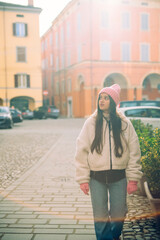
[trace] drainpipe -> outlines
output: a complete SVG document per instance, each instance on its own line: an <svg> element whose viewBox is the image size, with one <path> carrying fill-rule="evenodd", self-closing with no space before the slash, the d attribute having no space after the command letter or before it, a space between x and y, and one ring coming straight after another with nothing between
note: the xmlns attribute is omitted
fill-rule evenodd
<svg viewBox="0 0 160 240"><path fill-rule="evenodd" d="M7 58L6 43L6 38L5 23L5 7L3 7L3 25L4 41L4 63L5 79L5 98L6 106L8 106L8 88L7 73Z"/></svg>
<svg viewBox="0 0 160 240"><path fill-rule="evenodd" d="M93 65L92 61L93 55L92 42L93 44L92 39L93 35L92 28L92 14L93 16L92 12L93 8L92 4L92 0L90 0L90 76L91 92L91 106L92 114L94 109L93 102Z"/></svg>

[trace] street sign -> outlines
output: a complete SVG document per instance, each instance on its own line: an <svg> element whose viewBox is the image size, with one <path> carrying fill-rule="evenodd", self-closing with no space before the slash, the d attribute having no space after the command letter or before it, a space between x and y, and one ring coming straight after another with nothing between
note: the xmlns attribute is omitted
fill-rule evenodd
<svg viewBox="0 0 160 240"><path fill-rule="evenodd" d="M46 90L44 90L43 93L43 95L48 95L48 91Z"/></svg>

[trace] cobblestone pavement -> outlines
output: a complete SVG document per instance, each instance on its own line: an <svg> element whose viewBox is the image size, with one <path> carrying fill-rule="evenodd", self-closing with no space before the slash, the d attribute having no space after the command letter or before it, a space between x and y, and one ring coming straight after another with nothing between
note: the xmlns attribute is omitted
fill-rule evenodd
<svg viewBox="0 0 160 240"><path fill-rule="evenodd" d="M16 125L12 130L0 130L0 149L1 153L0 160L1 187L0 202L0 239L5 240L96 240L93 225L93 220L90 196L85 196L80 190L78 184L74 181L75 172L74 163L75 141L85 119L60 119L56 120L50 119L45 120L40 120L26 121ZM151 217L151 210L147 198L142 196L130 195L128 198L128 213L125 222L123 232L123 239L147 239L160 239L159 231L156 227L155 219Z"/></svg>

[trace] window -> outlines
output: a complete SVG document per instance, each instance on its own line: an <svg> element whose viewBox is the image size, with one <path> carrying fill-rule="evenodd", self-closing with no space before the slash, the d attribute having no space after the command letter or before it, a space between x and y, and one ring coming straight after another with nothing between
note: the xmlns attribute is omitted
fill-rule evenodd
<svg viewBox="0 0 160 240"><path fill-rule="evenodd" d="M103 60L107 61L111 60L111 50L110 43L108 42L101 42L100 45L100 59Z"/></svg>
<svg viewBox="0 0 160 240"><path fill-rule="evenodd" d="M122 61L130 61L130 43L122 43Z"/></svg>
<svg viewBox="0 0 160 240"><path fill-rule="evenodd" d="M50 54L50 66L53 66L53 54Z"/></svg>
<svg viewBox="0 0 160 240"><path fill-rule="evenodd" d="M69 50L67 53L67 66L70 66L71 64L71 54Z"/></svg>
<svg viewBox="0 0 160 240"><path fill-rule="evenodd" d="M30 75L24 74L16 74L15 77L15 88L30 88Z"/></svg>
<svg viewBox="0 0 160 240"><path fill-rule="evenodd" d="M45 49L47 49L47 39L45 39Z"/></svg>
<svg viewBox="0 0 160 240"><path fill-rule="evenodd" d="M17 14L16 17L22 17L23 19L24 15L20 14Z"/></svg>
<svg viewBox="0 0 160 240"><path fill-rule="evenodd" d="M77 51L77 59L79 63L82 59L82 47L83 46L79 45Z"/></svg>
<svg viewBox="0 0 160 240"><path fill-rule="evenodd" d="M61 84L62 90L62 94L66 93L65 92L65 80L63 80Z"/></svg>
<svg viewBox="0 0 160 240"><path fill-rule="evenodd" d="M146 13L142 13L141 16L141 30L144 31L148 31L149 29L149 15Z"/></svg>
<svg viewBox="0 0 160 240"><path fill-rule="evenodd" d="M146 2L142 2L141 5L144 6L148 6L148 3Z"/></svg>
<svg viewBox="0 0 160 240"><path fill-rule="evenodd" d="M67 37L69 40L70 36L70 22L67 22Z"/></svg>
<svg viewBox="0 0 160 240"><path fill-rule="evenodd" d="M81 29L81 17L80 13L78 13L77 18L77 28L79 32Z"/></svg>
<svg viewBox="0 0 160 240"><path fill-rule="evenodd" d="M41 49L43 53L44 51L44 42L41 43Z"/></svg>
<svg viewBox="0 0 160 240"><path fill-rule="evenodd" d="M125 29L129 29L130 27L130 14L127 12L126 12L122 14L122 28Z"/></svg>
<svg viewBox="0 0 160 240"><path fill-rule="evenodd" d="M56 57L56 69L58 72L59 68L59 57Z"/></svg>
<svg viewBox="0 0 160 240"><path fill-rule="evenodd" d="M45 61L45 69L48 69L48 65L49 67L48 62L48 58L46 58Z"/></svg>
<svg viewBox="0 0 160 240"><path fill-rule="evenodd" d="M71 92L72 88L72 83L71 79L68 79L67 82L67 88L68 92Z"/></svg>
<svg viewBox="0 0 160 240"><path fill-rule="evenodd" d="M16 36L20 37L24 37L28 35L28 29L27 24L23 23L13 23L13 35Z"/></svg>
<svg viewBox="0 0 160 240"><path fill-rule="evenodd" d="M147 117L148 116L147 109L132 109L134 110L129 110L125 111L125 115L128 117Z"/></svg>
<svg viewBox="0 0 160 240"><path fill-rule="evenodd" d="M64 42L64 30L62 26L61 31L61 44L65 43Z"/></svg>
<svg viewBox="0 0 160 240"><path fill-rule="evenodd" d="M56 47L58 47L58 42L59 40L58 33L57 31L55 37L56 43Z"/></svg>
<svg viewBox="0 0 160 240"><path fill-rule="evenodd" d="M149 117L154 118L160 118L160 110L158 109L149 109Z"/></svg>
<svg viewBox="0 0 160 240"><path fill-rule="evenodd" d="M16 47L16 61L19 62L26 62L26 47Z"/></svg>
<svg viewBox="0 0 160 240"><path fill-rule="evenodd" d="M51 86L53 89L54 85L54 72L51 72Z"/></svg>
<svg viewBox="0 0 160 240"><path fill-rule="evenodd" d="M140 48L141 54L140 60L144 62L148 62L149 60L149 44L145 43L147 44L141 44L141 50Z"/></svg>
<svg viewBox="0 0 160 240"><path fill-rule="evenodd" d="M64 60L64 54L62 54L61 57L61 67L63 70L64 67L64 63L65 65Z"/></svg>
<svg viewBox="0 0 160 240"><path fill-rule="evenodd" d="M106 12L102 12L101 15L101 25L103 28L107 28L109 24L108 21L108 13Z"/></svg>
<svg viewBox="0 0 160 240"><path fill-rule="evenodd" d="M50 39L49 37L50 41L50 45L52 45L53 41L53 36L51 32L50 35Z"/></svg>

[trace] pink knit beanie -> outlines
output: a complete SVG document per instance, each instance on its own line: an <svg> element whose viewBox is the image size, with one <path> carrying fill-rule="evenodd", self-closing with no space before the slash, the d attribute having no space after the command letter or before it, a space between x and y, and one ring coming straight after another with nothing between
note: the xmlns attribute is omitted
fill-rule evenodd
<svg viewBox="0 0 160 240"><path fill-rule="evenodd" d="M120 100L120 93L121 89L119 85L117 84L113 84L112 86L103 88L99 93L99 95L102 93L107 93L114 101L117 106Z"/></svg>

